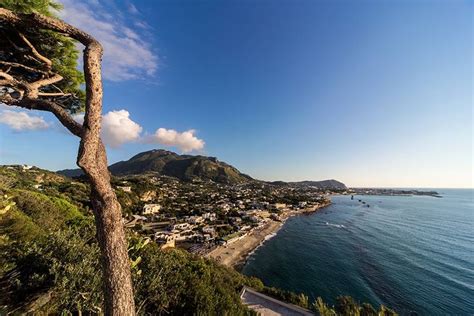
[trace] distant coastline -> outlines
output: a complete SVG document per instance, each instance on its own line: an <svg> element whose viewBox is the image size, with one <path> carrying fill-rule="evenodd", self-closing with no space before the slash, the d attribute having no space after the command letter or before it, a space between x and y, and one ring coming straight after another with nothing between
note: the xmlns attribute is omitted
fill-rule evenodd
<svg viewBox="0 0 474 316"><path fill-rule="evenodd" d="M271 221L267 223L261 228L255 230L232 243L227 245L222 245L218 246L204 256L211 258L224 265L240 270L244 266L247 261L249 256L258 248L271 238L276 235L288 218L298 215L311 214L331 205L331 201L329 199L327 204L296 211L288 209L282 213L279 221ZM366 188L355 188L350 189L343 193L337 193L334 195L361 195L384 196L424 196L440 198L443 197L436 191L427 191L411 189ZM365 204L362 200L361 202Z"/></svg>
<svg viewBox="0 0 474 316"><path fill-rule="evenodd" d="M346 194L359 195L369 195L392 196L429 196L439 198L443 197L436 191L431 191L433 190L428 191L415 189L403 189L381 188L351 188Z"/></svg>

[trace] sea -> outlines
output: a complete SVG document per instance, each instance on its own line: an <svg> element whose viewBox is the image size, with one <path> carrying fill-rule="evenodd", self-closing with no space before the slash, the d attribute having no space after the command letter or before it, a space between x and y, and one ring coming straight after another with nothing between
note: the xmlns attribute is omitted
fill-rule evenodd
<svg viewBox="0 0 474 316"><path fill-rule="evenodd" d="M374 307L383 304L403 315L474 315L474 189L435 189L443 197L419 196L375 196L355 195L353 201L349 195L332 196L332 205L310 215L302 215L289 218L276 235L253 252L242 269L243 274L259 277L266 285L307 294L311 301L320 296L331 305L335 304L337 296L350 295L360 302L370 302Z"/></svg>

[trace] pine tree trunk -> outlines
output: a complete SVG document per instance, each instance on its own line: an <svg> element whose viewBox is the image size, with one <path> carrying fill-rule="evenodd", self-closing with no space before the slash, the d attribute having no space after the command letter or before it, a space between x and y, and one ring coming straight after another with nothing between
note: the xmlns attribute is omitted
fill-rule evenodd
<svg viewBox="0 0 474 316"><path fill-rule="evenodd" d="M97 192L91 192L91 196L95 219L98 240L102 256L102 267L104 284L105 302L105 310L107 315L135 315L132 283L130 269L130 264L127 251L127 244L122 223L121 208L114 194L111 194L105 197L99 196Z"/></svg>
<svg viewBox="0 0 474 316"><path fill-rule="evenodd" d="M87 152L88 146L83 146L84 141L81 142L82 154L81 159L95 162L95 169L83 168L91 184L91 199L96 225L97 237L101 252L104 289L105 307L105 315L122 315L124 316L135 315L135 309L129 257L128 258L127 244L122 219L121 207L118 201L115 193L110 183L110 175L108 169L105 147L100 140L97 148L97 152ZM90 160L86 158L90 156Z"/></svg>
<svg viewBox="0 0 474 316"><path fill-rule="evenodd" d="M96 168L96 172L91 172L84 170L89 178L91 185L91 198L95 220L98 240L101 252L104 287L105 309L105 315L135 315L135 310L132 281L130 269L130 263L127 248L127 243L123 226L121 208L114 191L110 183L110 176L107 167L107 161L105 149L102 143L100 143L97 152L90 154L95 156Z"/></svg>
<svg viewBox="0 0 474 316"><path fill-rule="evenodd" d="M102 98L103 94L101 76L101 65L102 47L97 41L91 41L84 51L84 72L86 83L86 111L83 125L84 131L81 138L77 162L89 179L91 186L91 199L96 222L97 236L101 252L103 271L105 306L105 315L135 316L135 310L132 281L126 240L122 220L121 208L110 182L110 178L105 147L100 138L102 114Z"/></svg>

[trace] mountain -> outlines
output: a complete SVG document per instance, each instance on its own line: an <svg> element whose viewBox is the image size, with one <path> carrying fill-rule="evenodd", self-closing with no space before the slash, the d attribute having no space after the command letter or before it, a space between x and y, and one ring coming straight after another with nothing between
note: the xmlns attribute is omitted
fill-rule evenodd
<svg viewBox="0 0 474 316"><path fill-rule="evenodd" d="M232 166L220 161L214 157L183 155L179 155L173 152L159 149L160 150L153 150L140 153L125 161L118 162L108 167L112 174L119 176L141 174L151 172L155 172L161 175L175 177L181 180L189 181L196 178L204 180L210 180L221 183L234 184L247 182L253 180L250 176L243 174L238 170ZM83 174L79 169L68 170L57 171L61 174L74 177Z"/></svg>
<svg viewBox="0 0 474 316"><path fill-rule="evenodd" d="M314 187L320 189L331 189L346 190L347 188L345 184L336 180L332 179L328 180L318 181L308 181L292 182L297 185L302 186Z"/></svg>
<svg viewBox="0 0 474 316"><path fill-rule="evenodd" d="M138 175L146 173L153 172L161 175L174 177L182 180L189 181L196 178L204 180L211 180L215 182L229 184L239 184L255 180L247 175L242 173L234 167L213 157L186 155L180 155L173 152L159 149L149 151L143 152L136 155L126 161L121 161L111 165L109 169L112 174L117 176L132 175ZM335 180L325 180L323 181L311 181L289 182L277 181L268 183L275 185L301 187L311 187L326 190L324 189L347 190L345 184ZM70 177L77 177L82 175L81 169L65 169L57 172L60 174Z"/></svg>
<svg viewBox="0 0 474 316"><path fill-rule="evenodd" d="M60 170L55 173L57 173L66 176L70 178L74 178L79 177L83 175L83 171L80 169L63 169L65 170Z"/></svg>
<svg viewBox="0 0 474 316"><path fill-rule="evenodd" d="M345 184L336 180L332 179L331 180L315 181L308 181L290 182L276 181L271 183L275 185L284 185L298 187L312 187L314 188L326 190L326 189L331 190L346 190L347 188Z"/></svg>

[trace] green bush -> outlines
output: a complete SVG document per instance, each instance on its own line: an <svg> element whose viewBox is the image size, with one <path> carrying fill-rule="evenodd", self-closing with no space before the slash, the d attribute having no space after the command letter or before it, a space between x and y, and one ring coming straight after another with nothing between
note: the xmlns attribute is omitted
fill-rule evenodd
<svg viewBox="0 0 474 316"><path fill-rule="evenodd" d="M309 297L302 293L298 294L290 291L287 291L280 289L272 287L265 287L262 289L262 293L264 293L277 299L305 308L309 308Z"/></svg>
<svg viewBox="0 0 474 316"><path fill-rule="evenodd" d="M350 296L339 296L337 299L337 303L335 307L329 307L319 296L313 305L313 309L318 312L322 316L395 316L398 314L396 312L388 308L383 305L381 305L378 311L370 304L364 303L361 305L357 302Z"/></svg>
<svg viewBox="0 0 474 316"><path fill-rule="evenodd" d="M18 208L32 219L37 224L41 227L51 230L55 230L65 226L68 221L76 220L85 216L80 212L76 206L63 198L47 196L41 193L22 190L18 190L16 193L15 201Z"/></svg>

